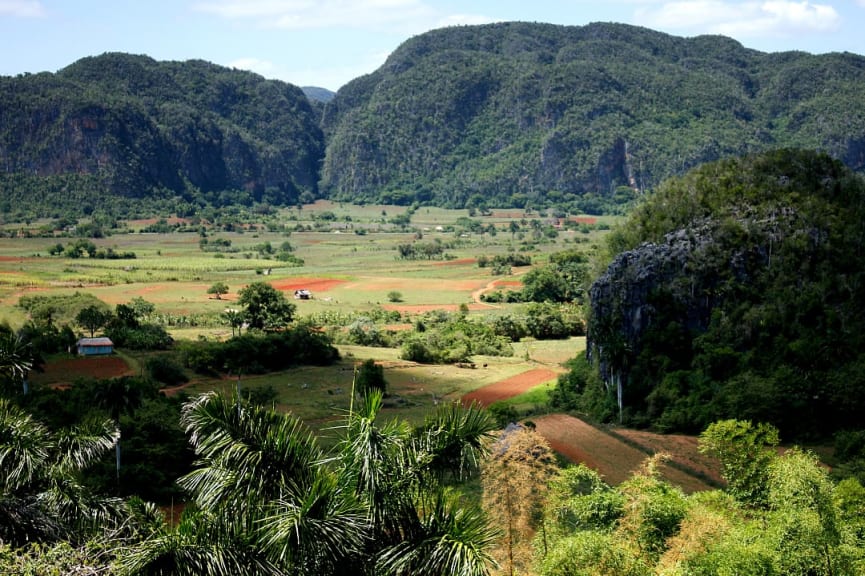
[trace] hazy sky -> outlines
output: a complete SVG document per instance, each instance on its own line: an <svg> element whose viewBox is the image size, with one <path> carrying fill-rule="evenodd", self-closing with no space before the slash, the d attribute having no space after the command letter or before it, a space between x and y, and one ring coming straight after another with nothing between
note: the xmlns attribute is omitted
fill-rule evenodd
<svg viewBox="0 0 865 576"><path fill-rule="evenodd" d="M315 85L335 90L353 78L374 71L399 44L414 35L443 26L517 20L581 26L596 21L636 24L677 35L722 34L735 38L748 47L765 51L802 50L815 53L847 51L865 55L865 0L829 0L825 2L778 0L704 0L692 1L608 0L601 2L574 0L87 0L0 0L0 75L14 75L25 72L56 71L82 57L112 51L146 54L160 60L199 59L250 70L299 85Z"/></svg>

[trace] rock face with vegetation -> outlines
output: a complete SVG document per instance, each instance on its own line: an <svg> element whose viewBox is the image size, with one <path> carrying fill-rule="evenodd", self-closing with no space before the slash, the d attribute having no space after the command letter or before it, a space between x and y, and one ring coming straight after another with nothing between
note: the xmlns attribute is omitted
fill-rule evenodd
<svg viewBox="0 0 865 576"><path fill-rule="evenodd" d="M865 299L865 227L865 182L837 161L820 154L785 150L707 165L662 186L609 241L615 257L590 290L589 358L596 362L609 394L618 398L624 419L635 424L652 424L668 430L699 430L718 418L734 417L774 423L791 435L819 435L836 430L856 427L865 401L865 351L863 303Z"/></svg>
<svg viewBox="0 0 865 576"><path fill-rule="evenodd" d="M865 167L865 116L856 111L865 109L865 58L850 54L763 53L747 49L727 38L707 36L686 39L627 25L595 24L576 28L523 22L439 29L410 39L397 49L381 68L344 86L327 106L323 124L329 142L321 180L325 192L340 199L379 200L402 203L417 201L460 207L466 205L555 205L582 212L609 210L632 197L633 191L654 188L664 179L708 161L779 147L822 149L858 171Z"/></svg>
<svg viewBox="0 0 865 576"><path fill-rule="evenodd" d="M188 205L206 200L216 206L240 202L295 203L304 192L310 199L317 189L318 171L324 148L323 139L309 101L298 87L200 61L157 62L147 57L114 53L80 60L54 74L47 73L0 78L0 188L6 212L11 205L32 205L47 210L97 208L127 199L180 199ZM185 204L176 202L170 207L183 212Z"/></svg>
<svg viewBox="0 0 865 576"><path fill-rule="evenodd" d="M635 195L707 161L785 146L823 150L858 171L865 166L865 58L851 54L760 53L723 37L680 38L628 25L595 24L575 28L522 22L434 30L404 42L377 71L348 83L335 94L294 86L200 61L158 62L143 56L112 54L83 59L58 72L0 78L0 209L33 207L29 215L56 216L56 211L109 208L118 216L125 206L157 206L159 213L186 213L205 202L217 207L235 203L292 204L322 195L348 201L465 206L555 207L562 211L595 213L620 211Z"/></svg>

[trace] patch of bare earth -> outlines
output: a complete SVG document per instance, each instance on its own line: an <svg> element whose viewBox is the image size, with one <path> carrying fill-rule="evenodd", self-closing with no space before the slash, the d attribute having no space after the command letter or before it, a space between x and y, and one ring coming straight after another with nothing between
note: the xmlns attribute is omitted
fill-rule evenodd
<svg viewBox="0 0 865 576"><path fill-rule="evenodd" d="M476 402L483 406L488 406L493 403L519 395L539 385L557 378L558 373L548 369L540 368L531 370L492 384L484 386L464 395L461 400L465 404Z"/></svg>
<svg viewBox="0 0 865 576"><path fill-rule="evenodd" d="M608 483L615 485L627 480L643 463L648 455L643 451L634 447L611 435L590 425L575 417L562 414L550 414L533 419L538 431L548 442L555 451L574 462L581 462L599 472ZM665 464L660 467L662 476L669 482L678 486L688 493L712 489L709 484L696 477L670 465Z"/></svg>
<svg viewBox="0 0 865 576"><path fill-rule="evenodd" d="M722 483L719 464L716 460L699 452L698 447L698 438L693 436L670 434L671 435L659 434L641 430L623 429L614 429L613 435L622 437L628 442L647 452L664 452L670 454L675 462L682 466L719 484Z"/></svg>
<svg viewBox="0 0 865 576"><path fill-rule="evenodd" d="M572 462L581 463L598 471L609 484L618 484L630 478L643 464L649 455L661 452L671 455L669 461L660 466L662 476L671 483L680 487L687 493L712 489L711 484L701 478L707 478L716 483L720 480L717 469L712 460L698 453L696 438L682 435L662 435L633 430L617 429L612 433L594 427L575 417L562 414L549 414L533 419L537 430L547 441L552 449ZM559 375L554 370L538 368L525 372L490 385L484 386L464 395L461 400L465 405L476 402L484 406L519 395L538 385L554 379Z"/></svg>
<svg viewBox="0 0 865 576"><path fill-rule="evenodd" d="M347 282L343 280L324 278L290 278L288 279L278 280L270 283L275 288L282 291L291 291L303 289L307 289L314 294L317 292L326 292Z"/></svg>
<svg viewBox="0 0 865 576"><path fill-rule="evenodd" d="M108 379L133 374L133 372L124 359L118 356L100 356L96 357L85 357L64 359L45 364L41 372L31 374L31 382L36 383L45 383L55 386L72 384L76 379L83 378Z"/></svg>

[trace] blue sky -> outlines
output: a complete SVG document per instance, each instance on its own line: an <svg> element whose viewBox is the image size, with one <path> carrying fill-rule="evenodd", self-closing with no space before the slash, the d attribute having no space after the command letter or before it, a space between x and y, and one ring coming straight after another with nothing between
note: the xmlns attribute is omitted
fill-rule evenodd
<svg viewBox="0 0 865 576"><path fill-rule="evenodd" d="M815 2L783 0L607 0L601 3L578 0L69 0L0 0L0 76L58 70L82 57L112 51L146 54L160 60L202 59L223 65L252 70L269 78L276 78L299 85L315 85L335 90L352 78L374 71L399 44L410 37L443 26L517 20L578 26L597 21L635 24L681 36L721 34L735 38L747 47L765 51L800 50L816 53L847 51L865 55L865 0Z"/></svg>

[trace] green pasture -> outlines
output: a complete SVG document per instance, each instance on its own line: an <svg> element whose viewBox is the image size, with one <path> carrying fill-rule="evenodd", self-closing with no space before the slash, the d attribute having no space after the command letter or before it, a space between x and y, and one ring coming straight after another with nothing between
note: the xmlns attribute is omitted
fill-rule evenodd
<svg viewBox="0 0 865 576"><path fill-rule="evenodd" d="M0 320L20 327L28 318L16 304L22 295L88 292L112 306L141 297L153 304L174 339L227 338L232 332L219 316L236 301L238 290L257 280L281 285L291 297L292 286L312 283L313 300L296 302L298 318L314 314L357 314L380 308L400 310L408 322L425 311L439 306L453 310L461 304L469 304L472 318L519 313L521 304L477 304L471 295L496 279L515 280L528 269L515 269L515 275L493 276L490 268L479 268L476 258L528 251L536 264L545 262L549 253L578 246L588 251L604 231L560 231L558 238L526 243L506 230L512 218L531 220L540 216L510 209L472 218L500 228L496 235L436 230L452 226L469 211L420 207L412 214L410 231L398 231L388 220L407 211L407 207L370 205L360 206L321 201L313 205L281 210L274 218L234 231L208 230L206 238L230 241L230 252L202 252L199 232L140 233L135 230L91 240L98 248L135 253L135 259L111 260L49 256L51 246L73 243L75 238L0 238ZM370 357L383 364L391 392L385 412L419 422L435 404L456 399L466 392L540 366L558 367L586 346L583 338L560 341L526 341L514 344L515 355L509 358L475 358L476 369L419 365L400 361L397 349L340 346L343 359L331 368L306 367L277 374L241 377L242 388L272 386L278 393L277 404L311 422L326 422L349 407L354 363ZM416 241L445 243L447 259L439 260L399 260L397 246ZM293 267L257 250L267 242L276 250L287 240L305 265ZM234 390L236 380L197 378L187 391L193 393L210 389ZM206 292L216 282L226 282L230 292L218 301ZM518 405L540 403L539 397L529 396ZM390 292L399 292L401 302L390 302ZM337 280L332 286L319 283L324 280Z"/></svg>
<svg viewBox="0 0 865 576"><path fill-rule="evenodd" d="M384 417L399 417L414 423L421 423L428 412L442 403L456 401L463 395L477 388L509 378L535 367L517 358L477 357L475 368L461 368L456 366L422 365L400 360L396 349L355 346L340 346L341 360L330 367L300 367L282 372L263 375L241 375L240 380L241 390L271 387L278 393L275 404L278 409L291 412L317 429L322 429L349 410L355 365L367 359L372 359L384 366L385 378L388 384L388 396L385 400ZM238 385L237 377L196 378L183 391L191 395L210 390L217 390L227 394L234 394Z"/></svg>

